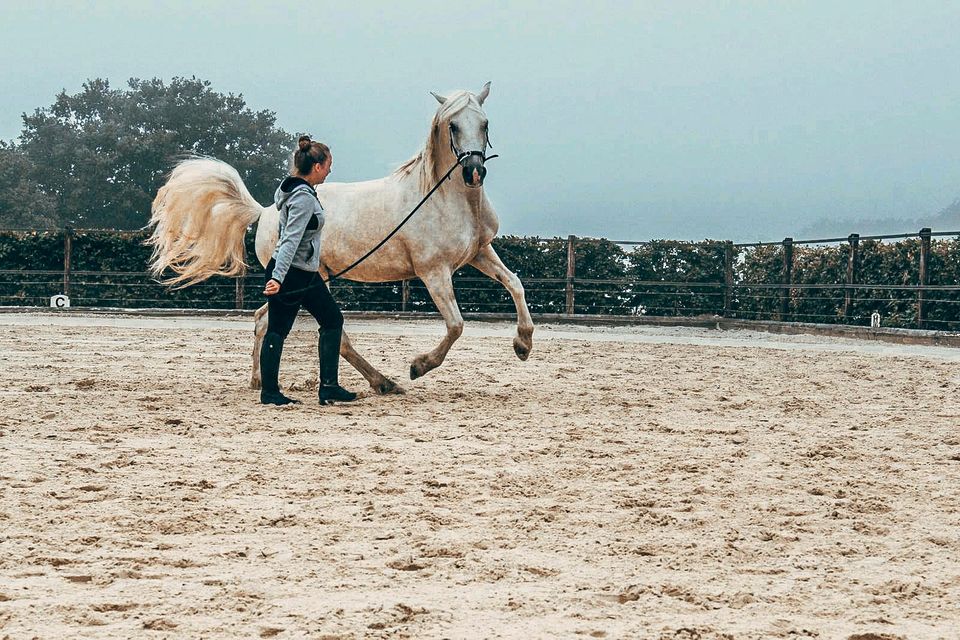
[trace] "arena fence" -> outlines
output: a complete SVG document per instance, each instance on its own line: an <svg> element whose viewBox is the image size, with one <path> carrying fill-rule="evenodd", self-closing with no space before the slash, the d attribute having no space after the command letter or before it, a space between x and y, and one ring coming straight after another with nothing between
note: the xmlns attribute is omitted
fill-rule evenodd
<svg viewBox="0 0 960 640"><path fill-rule="evenodd" d="M718 241L686 242L663 240L642 242L585 238L498 238L494 245L507 265L522 277L530 310L536 314L595 314L629 316L718 316L744 319L844 324L868 326L878 318L882 326L956 331L960 324L960 231L934 232L926 228L914 233L805 240L747 243ZM174 292L157 283L144 269L149 255L144 233L67 229L55 231L11 230L0 232L0 306L49 306L54 295L67 296L71 307L252 309L262 305L262 270L255 264L243 277L214 279ZM427 291L419 280L374 284L337 280L331 288L344 310L400 312L436 311ZM467 267L454 275L460 309L474 313L511 313L514 301L500 284ZM253 232L246 239L252 257Z"/></svg>

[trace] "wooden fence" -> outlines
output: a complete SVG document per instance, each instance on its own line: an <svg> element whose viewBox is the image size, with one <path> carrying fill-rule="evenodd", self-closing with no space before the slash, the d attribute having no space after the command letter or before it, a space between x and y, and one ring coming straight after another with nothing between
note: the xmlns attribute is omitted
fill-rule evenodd
<svg viewBox="0 0 960 640"><path fill-rule="evenodd" d="M679 280L643 280L635 278L604 278L578 277L577 252L581 245L601 240L571 236L544 242L566 242L566 272L563 278L522 277L526 287L532 287L550 301L540 311L570 315L595 312L597 304L579 302L578 298L596 298L600 291L610 297L613 313L656 315L694 315L699 312L727 317L745 317L745 301L776 298L777 304L757 318L785 321L818 321L804 316L795 308L801 292L842 291L842 299L837 300L837 318L821 320L836 322L852 317L855 305L866 300L886 300L859 295L862 291L885 292L889 295L913 295L914 310L910 325L917 328L931 328L928 312L932 304L960 304L960 299L930 299L933 292L959 292L960 286L957 282L930 285L931 238L960 235L957 231L937 232L925 227L917 233L865 236L852 234L844 238L798 240L788 237L781 241L752 243L710 242L723 254L722 272L711 282L694 282ZM865 240L920 239L916 283L861 283L860 248ZM151 282L149 273L136 271L120 272L75 269L74 242L77 234L90 232L67 229L62 232L63 244L62 271L17 269L0 269L0 274L11 279L24 278L41 288L55 274L62 277L61 293L71 297L78 282L92 287L92 279L100 279L99 286L134 286L130 282L138 279L142 286ZM844 282L797 283L794 278L795 247L807 245L832 245L845 244L848 248ZM776 282L746 282L736 276L738 260L742 260L744 252L761 248L779 248L779 276ZM380 296L378 304L389 306L388 310L413 311L429 308L429 299L421 283L409 280L393 284L393 290ZM694 296L717 301L701 307L663 304L624 303L622 309L612 306L618 291L623 299L646 300L637 292L661 292L658 301L669 294ZM261 304L258 277L237 277L232 283L234 309L242 309ZM158 293L155 298L116 299L117 306L163 306L167 300ZM0 295L0 305L37 303L40 296ZM623 249L651 244L645 241L609 241ZM457 283L468 288L486 280L461 276ZM960 329L959 319L947 324L932 328ZM499 301L497 310L505 310L508 301ZM134 232L115 232L121 237L134 236ZM363 286L339 283L335 286ZM478 301L478 305L495 303ZM81 295L77 302L84 306Z"/></svg>

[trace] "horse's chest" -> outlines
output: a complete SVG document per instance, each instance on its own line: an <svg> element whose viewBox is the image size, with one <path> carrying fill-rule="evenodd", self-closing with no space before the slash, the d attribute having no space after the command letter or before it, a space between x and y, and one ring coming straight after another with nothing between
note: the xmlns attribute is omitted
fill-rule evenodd
<svg viewBox="0 0 960 640"><path fill-rule="evenodd" d="M461 265L473 260L480 248L491 242L496 233L476 219L472 220L470 224L466 225L457 233L449 234L445 243L447 251L453 262Z"/></svg>

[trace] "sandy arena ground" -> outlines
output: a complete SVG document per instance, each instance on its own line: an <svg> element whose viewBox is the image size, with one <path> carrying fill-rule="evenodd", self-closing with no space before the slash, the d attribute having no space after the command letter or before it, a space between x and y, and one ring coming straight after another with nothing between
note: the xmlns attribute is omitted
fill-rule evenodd
<svg viewBox="0 0 960 640"><path fill-rule="evenodd" d="M252 322L241 320L82 317L71 314L0 314L0 638L669 638L673 639L824 638L864 640L960 637L960 350L691 329L539 327L529 362L514 358L508 325L471 324L441 368L414 382L403 379L411 358L437 343L440 324L347 321L358 349L408 388L407 396L366 396L353 406L319 407L315 401L315 331L303 317L288 342L280 379L305 404L289 408L261 407L248 386ZM345 387L366 387L354 370L343 370Z"/></svg>

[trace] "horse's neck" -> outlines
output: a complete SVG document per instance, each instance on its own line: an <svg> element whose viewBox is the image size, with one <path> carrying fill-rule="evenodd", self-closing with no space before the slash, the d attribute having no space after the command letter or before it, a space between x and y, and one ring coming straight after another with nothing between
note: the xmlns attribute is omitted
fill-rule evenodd
<svg viewBox="0 0 960 640"><path fill-rule="evenodd" d="M455 175L439 191L438 195L442 194L442 199L434 210L449 221L451 216L463 221L463 230L472 229L473 239L470 243L477 243L478 247L490 242L497 233L499 226L499 221L495 212L485 197L483 188L470 188L464 185L459 175Z"/></svg>
<svg viewBox="0 0 960 640"><path fill-rule="evenodd" d="M451 180L451 187L455 187L456 191L456 195L454 195L454 189L451 189L451 196L467 204L467 208L474 217L479 219L484 214L486 207L486 201L482 187L473 189L467 187L460 183L456 183L455 180Z"/></svg>

